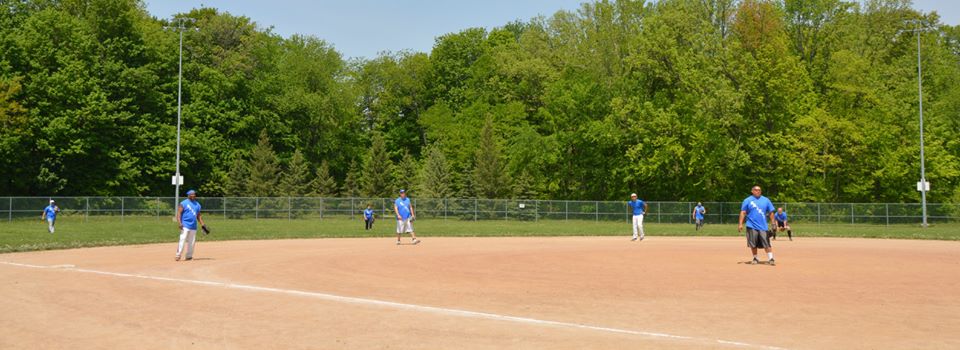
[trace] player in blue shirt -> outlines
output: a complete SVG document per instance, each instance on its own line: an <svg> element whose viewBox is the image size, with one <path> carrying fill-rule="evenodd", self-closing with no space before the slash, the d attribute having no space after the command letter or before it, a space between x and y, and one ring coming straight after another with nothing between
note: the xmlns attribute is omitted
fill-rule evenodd
<svg viewBox="0 0 960 350"><path fill-rule="evenodd" d="M742 232L746 221L747 232L746 236L748 245L751 249L753 256L752 264L759 263L757 256L757 247L763 247L768 256L768 261L770 265L775 265L774 257L768 236L767 215L772 225L774 218L774 207L768 198L761 195L762 192L760 186L754 186L751 191L752 195L748 197L743 201L739 218L738 232Z"/></svg>
<svg viewBox="0 0 960 350"><path fill-rule="evenodd" d="M648 207L646 203L642 200L639 200L636 193L631 193L631 200L627 203L632 211L632 220L633 236L631 241L644 240L643 219Z"/></svg>
<svg viewBox="0 0 960 350"><path fill-rule="evenodd" d="M193 254L198 226L206 228L201 215L201 205L196 199L196 191L190 189L187 193L188 198L184 200L179 204L177 212L177 219L179 227L181 231L175 260L180 261L185 242L188 244L185 259L188 261L193 259Z"/></svg>
<svg viewBox="0 0 960 350"><path fill-rule="evenodd" d="M375 218L374 210L372 209L372 205L368 204L367 208L363 211L365 224L365 228L366 230L370 230L372 228Z"/></svg>
<svg viewBox="0 0 960 350"><path fill-rule="evenodd" d="M774 232L779 232L785 230L787 231L789 240L792 241L792 231L788 223L788 216L782 207L777 209L777 212L774 216L776 223L776 227ZM776 233L770 237L775 240Z"/></svg>
<svg viewBox="0 0 960 350"><path fill-rule="evenodd" d="M397 245L401 245L401 235L405 232L410 234L412 238L412 244L416 244L420 243L415 234L413 229L412 222L415 218L415 212L410 200L407 196L405 190L401 189L399 192L399 198L396 199L394 205L394 209L397 221Z"/></svg>
<svg viewBox="0 0 960 350"><path fill-rule="evenodd" d="M48 224L48 232L52 235L55 231L54 227L56 219L57 214L60 212L60 208L56 204L54 200L50 200L48 206L44 208L43 212L41 215L41 221L45 220Z"/></svg>
<svg viewBox="0 0 960 350"><path fill-rule="evenodd" d="M694 209L692 215L695 221L697 231L702 228L704 222L704 218L706 211L705 207L703 206L701 202L698 202L696 207Z"/></svg>

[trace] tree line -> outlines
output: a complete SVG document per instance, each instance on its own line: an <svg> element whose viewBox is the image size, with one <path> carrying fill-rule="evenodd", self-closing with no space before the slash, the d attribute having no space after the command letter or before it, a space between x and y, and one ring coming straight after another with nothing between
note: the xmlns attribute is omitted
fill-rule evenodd
<svg viewBox="0 0 960 350"><path fill-rule="evenodd" d="M921 32L926 176L932 184L931 201L960 203L960 27L942 24L936 14L915 11L908 0L662 0L654 2L604 0L584 3L578 10L512 22L492 29L470 28L437 37L431 52L386 52L372 58L344 58L332 45L313 35L281 36L262 23L207 7L176 15L191 20L198 30L184 32L181 173L204 195L253 195L392 196L402 187L421 197L537 198L611 200L635 191L650 200L740 200L754 183L765 187L765 193L780 201L916 202L920 165L916 37L914 19L930 29ZM140 0L19 0L0 3L0 192L4 195L169 195L175 165L178 33L165 29L172 20L151 17Z"/></svg>

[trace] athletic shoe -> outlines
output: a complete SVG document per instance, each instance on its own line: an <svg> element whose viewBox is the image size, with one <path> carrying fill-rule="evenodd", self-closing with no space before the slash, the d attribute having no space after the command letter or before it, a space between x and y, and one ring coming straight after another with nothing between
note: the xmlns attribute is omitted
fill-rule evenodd
<svg viewBox="0 0 960 350"><path fill-rule="evenodd" d="M184 261L190 261L194 259L192 257L188 257L184 259L186 260Z"/></svg>
<svg viewBox="0 0 960 350"><path fill-rule="evenodd" d="M638 239L638 237L634 237L630 240L633 241L637 241Z"/></svg>
<svg viewBox="0 0 960 350"><path fill-rule="evenodd" d="M641 241L644 240L644 236L640 236L639 240Z"/></svg>
<svg viewBox="0 0 960 350"><path fill-rule="evenodd" d="M420 243L420 240L416 239L414 239L412 243L413 244L415 245Z"/></svg>
<svg viewBox="0 0 960 350"><path fill-rule="evenodd" d="M398 240L396 243L396 245L401 245L401 241Z"/></svg>
<svg viewBox="0 0 960 350"><path fill-rule="evenodd" d="M754 258L751 262L752 265L755 265L759 263L759 260L756 258Z"/></svg>
<svg viewBox="0 0 960 350"><path fill-rule="evenodd" d="M776 259L771 259L768 261L769 265L774 266L776 265L775 260Z"/></svg>
<svg viewBox="0 0 960 350"><path fill-rule="evenodd" d="M180 260L180 256L175 256L175 261L179 261Z"/></svg>

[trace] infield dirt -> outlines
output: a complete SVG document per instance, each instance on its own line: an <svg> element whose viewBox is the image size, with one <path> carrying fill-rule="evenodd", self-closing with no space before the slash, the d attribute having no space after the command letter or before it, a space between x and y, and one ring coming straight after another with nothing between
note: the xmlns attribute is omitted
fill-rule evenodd
<svg viewBox="0 0 960 350"><path fill-rule="evenodd" d="M960 242L815 238L774 241L777 266L745 264L751 258L742 238L696 238L650 237L639 243L626 237L506 238L425 238L423 244L397 246L388 238L199 242L194 261L174 262L175 244L164 244L5 254L0 256L0 348L270 349L477 349L796 348L821 349L880 348L960 348Z"/></svg>

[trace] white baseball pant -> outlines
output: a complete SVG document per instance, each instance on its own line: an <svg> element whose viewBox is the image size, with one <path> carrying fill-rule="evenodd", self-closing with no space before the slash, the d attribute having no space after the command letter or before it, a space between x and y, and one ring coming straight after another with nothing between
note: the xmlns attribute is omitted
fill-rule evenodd
<svg viewBox="0 0 960 350"><path fill-rule="evenodd" d="M197 230L184 227L180 235L178 247L176 256L180 258L183 251L184 245L186 242L188 246L185 258L192 258L193 254L196 237Z"/></svg>
<svg viewBox="0 0 960 350"><path fill-rule="evenodd" d="M644 236L643 221L644 215L634 215L632 221L633 234L633 238L642 237Z"/></svg>

